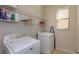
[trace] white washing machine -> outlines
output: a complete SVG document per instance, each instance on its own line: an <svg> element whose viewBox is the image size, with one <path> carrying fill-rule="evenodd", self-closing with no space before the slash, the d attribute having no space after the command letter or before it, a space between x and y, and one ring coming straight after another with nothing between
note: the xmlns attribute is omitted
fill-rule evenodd
<svg viewBox="0 0 79 59"><path fill-rule="evenodd" d="M53 33L45 32L42 32L38 33L38 38L40 41L40 52L45 54L49 54L53 53L54 47L54 34Z"/></svg>
<svg viewBox="0 0 79 59"><path fill-rule="evenodd" d="M28 37L23 37L15 39L4 39L3 43L4 45L4 51L8 54L40 54L40 41L34 38L30 37L26 36Z"/></svg>

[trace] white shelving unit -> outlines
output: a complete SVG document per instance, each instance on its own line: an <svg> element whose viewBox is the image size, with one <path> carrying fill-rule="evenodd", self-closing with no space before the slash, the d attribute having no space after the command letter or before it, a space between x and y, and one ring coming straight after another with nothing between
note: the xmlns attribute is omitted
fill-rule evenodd
<svg viewBox="0 0 79 59"><path fill-rule="evenodd" d="M4 8L8 10L13 11L15 12L17 9L17 5L0 5L0 8ZM20 22L21 23L21 21L17 21L17 19L15 19L15 21L3 19L0 19L0 21L5 22L14 22L15 23ZM27 22L22 22L22 23L26 23Z"/></svg>
<svg viewBox="0 0 79 59"><path fill-rule="evenodd" d="M25 23L30 24L38 25L37 22L38 21L40 21L38 19L42 20L41 19L43 18L40 18L32 14L21 9L20 9L18 5L0 5L0 8L4 8L10 10L10 11L14 11L16 13L20 14L20 16L25 15L26 16L26 20L29 22L20 22L23 20L19 20L19 22L16 18L15 21L9 20L0 19L0 21L5 22L12 22L17 23L17 22L21 23ZM29 19L33 19L31 21L27 20ZM20 19L23 18L22 16ZM35 20L36 19L38 20Z"/></svg>
<svg viewBox="0 0 79 59"><path fill-rule="evenodd" d="M0 19L0 20L2 22L17 22L15 21L10 20Z"/></svg>

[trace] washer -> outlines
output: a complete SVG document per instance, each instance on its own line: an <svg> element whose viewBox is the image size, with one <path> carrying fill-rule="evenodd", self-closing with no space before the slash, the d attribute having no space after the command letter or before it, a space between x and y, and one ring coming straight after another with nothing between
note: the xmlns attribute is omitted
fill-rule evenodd
<svg viewBox="0 0 79 59"><path fill-rule="evenodd" d="M7 54L40 54L40 41L34 38L27 36L28 37L24 37L15 39L6 39L8 40L4 39L3 43L4 45L4 49Z"/></svg>

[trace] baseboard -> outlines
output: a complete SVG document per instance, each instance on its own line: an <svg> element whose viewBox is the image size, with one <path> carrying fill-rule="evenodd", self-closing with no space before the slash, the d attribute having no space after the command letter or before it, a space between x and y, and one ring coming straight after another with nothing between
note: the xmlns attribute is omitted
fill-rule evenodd
<svg viewBox="0 0 79 59"><path fill-rule="evenodd" d="M77 46L77 51L75 52L79 53L79 48Z"/></svg>
<svg viewBox="0 0 79 59"><path fill-rule="evenodd" d="M79 49L78 48L77 53L79 53Z"/></svg>
<svg viewBox="0 0 79 59"><path fill-rule="evenodd" d="M76 54L76 52L73 52L65 49L59 48L55 48L58 49L71 54Z"/></svg>

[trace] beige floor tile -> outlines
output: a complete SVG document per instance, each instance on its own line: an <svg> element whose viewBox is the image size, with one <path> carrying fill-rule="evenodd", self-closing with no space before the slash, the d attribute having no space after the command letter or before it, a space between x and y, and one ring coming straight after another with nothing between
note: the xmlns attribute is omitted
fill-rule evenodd
<svg viewBox="0 0 79 59"><path fill-rule="evenodd" d="M60 49L55 49L53 53L54 54L69 54L69 53L59 50Z"/></svg>

